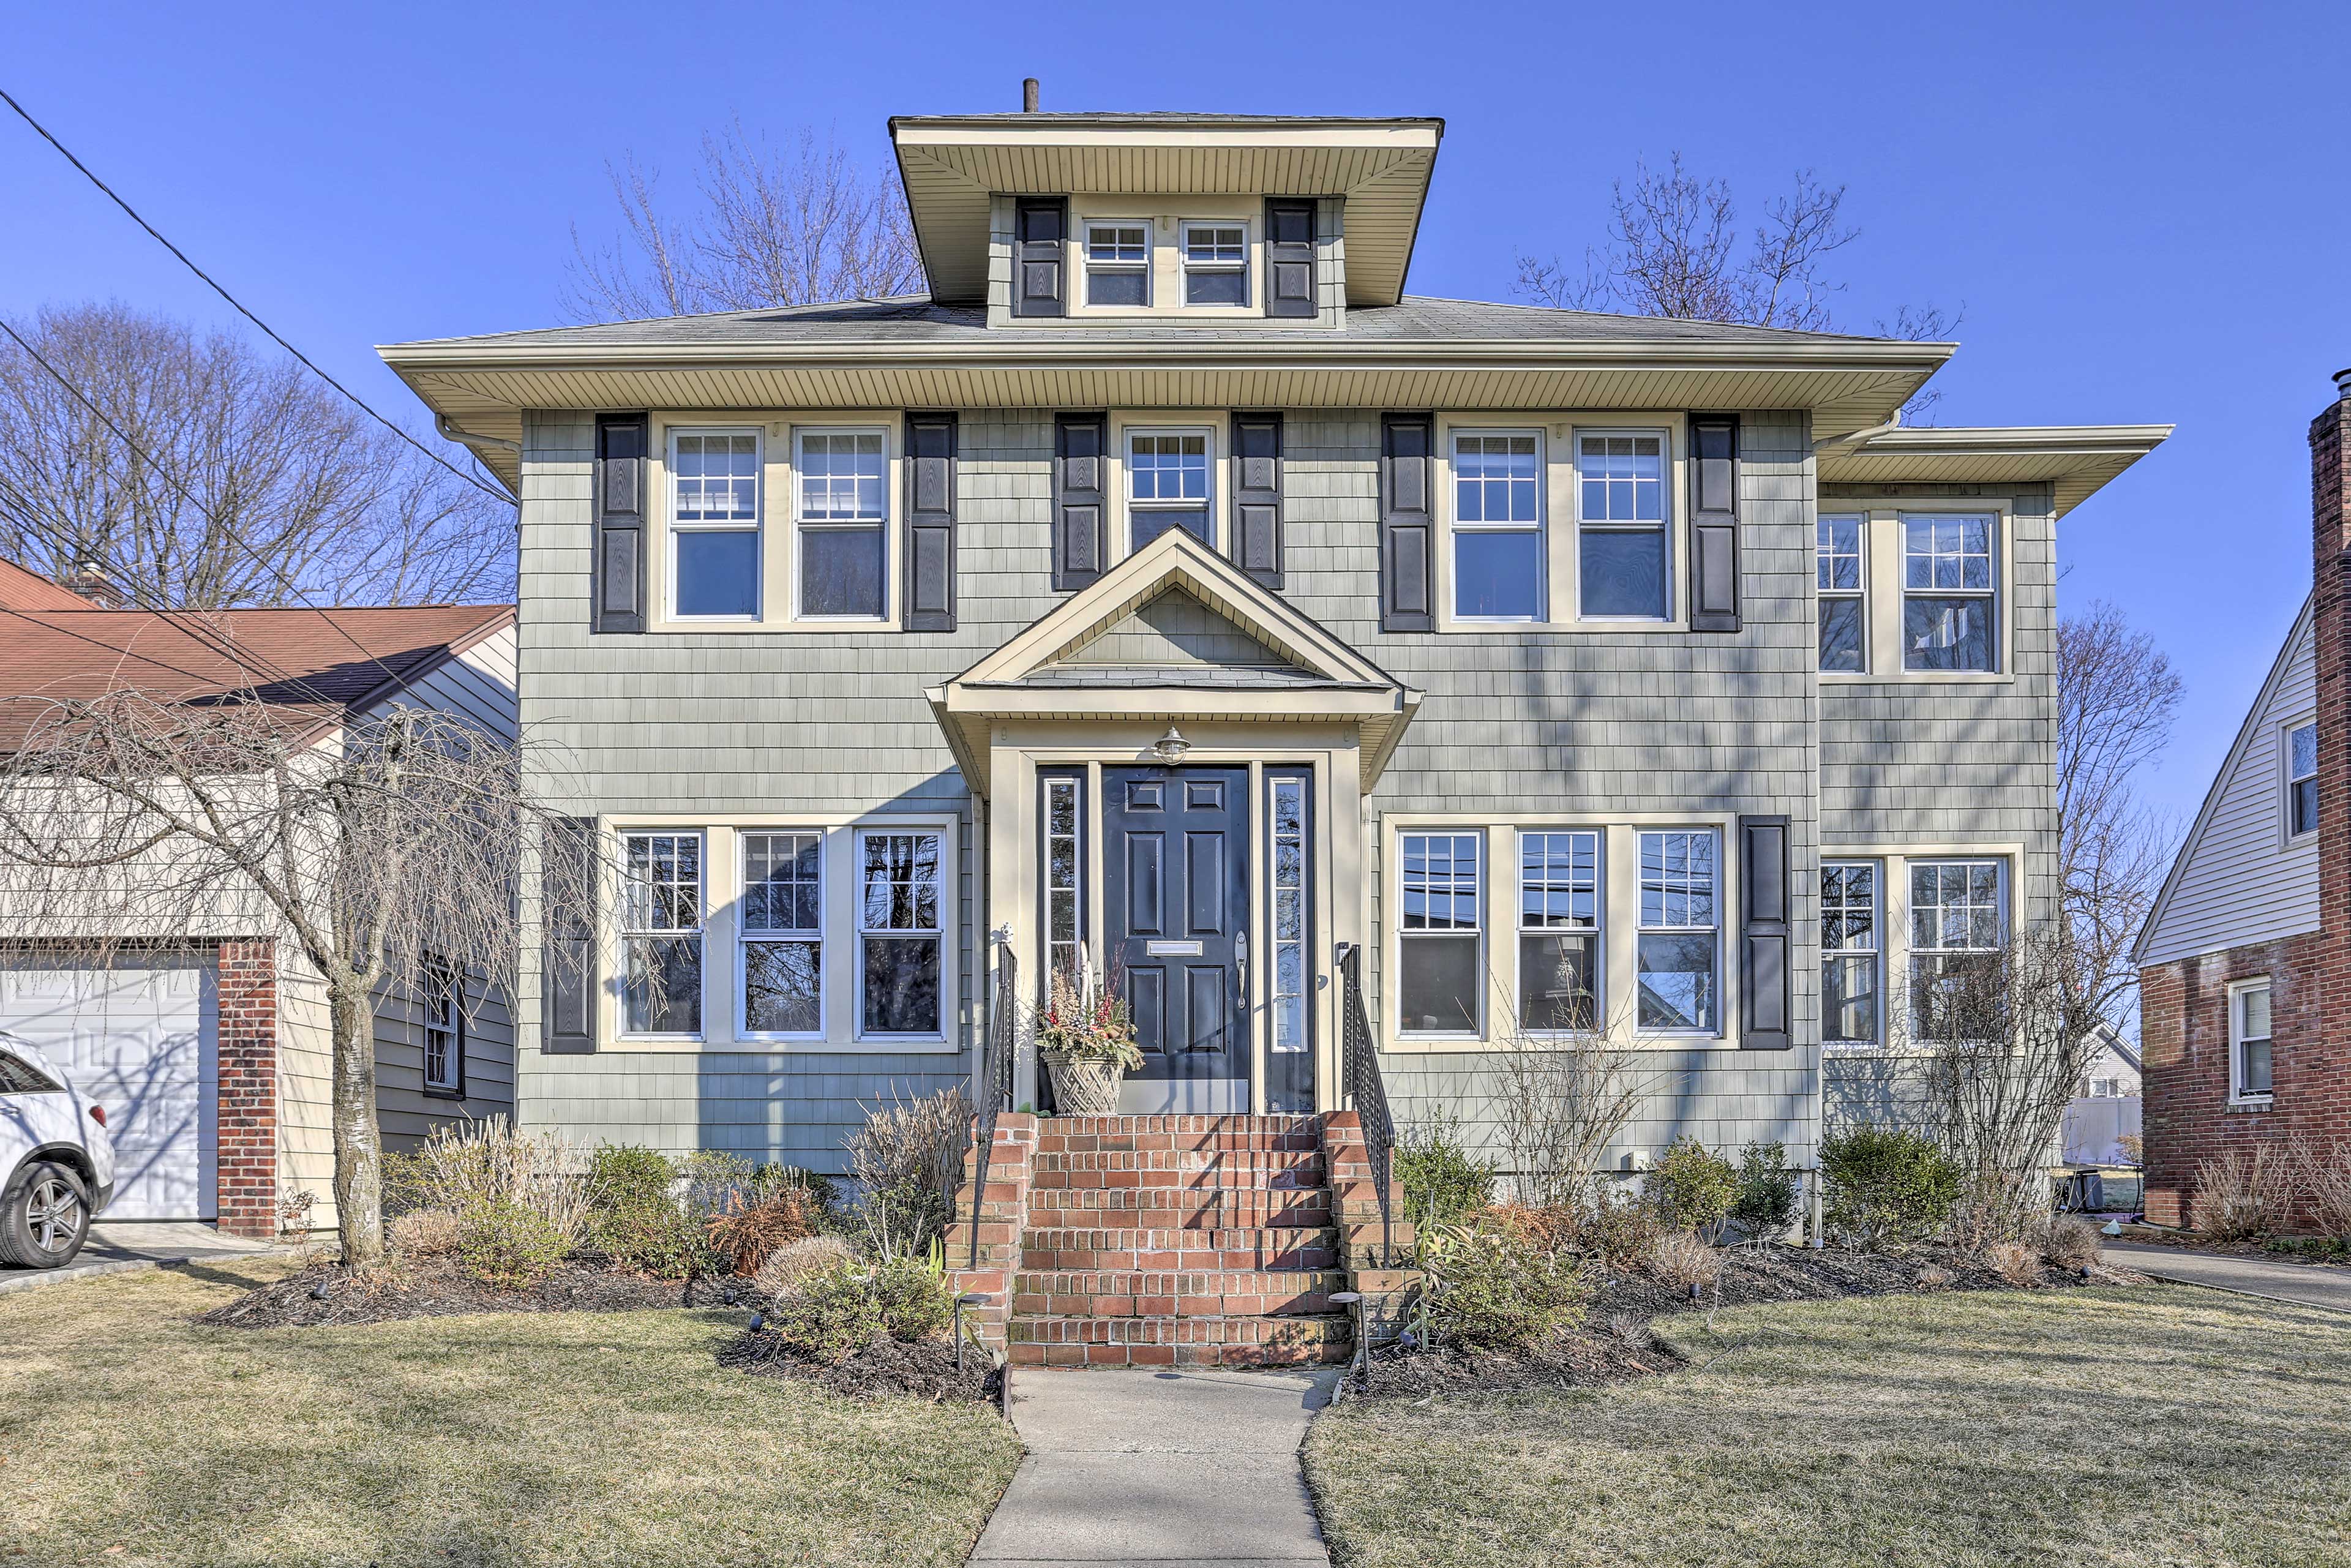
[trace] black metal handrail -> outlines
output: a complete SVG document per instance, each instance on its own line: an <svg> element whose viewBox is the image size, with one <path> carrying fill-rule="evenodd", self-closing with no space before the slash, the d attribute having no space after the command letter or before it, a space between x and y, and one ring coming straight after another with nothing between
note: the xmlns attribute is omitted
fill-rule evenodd
<svg viewBox="0 0 2351 1568"><path fill-rule="evenodd" d="M1343 944L1339 963L1341 977L1342 1089L1351 1107L1358 1113L1382 1224L1381 1266L1393 1268L1391 1175L1396 1134L1363 996L1360 944Z"/></svg>
<svg viewBox="0 0 2351 1568"><path fill-rule="evenodd" d="M983 1041L982 1059L974 1081L977 1155L970 1216L971 1227L969 1268L978 1268L980 1245L980 1214L987 1186L993 1138L999 1112L1009 1108L1013 1092L1018 1009L1017 960L1008 944L998 939L998 975L995 999Z"/></svg>

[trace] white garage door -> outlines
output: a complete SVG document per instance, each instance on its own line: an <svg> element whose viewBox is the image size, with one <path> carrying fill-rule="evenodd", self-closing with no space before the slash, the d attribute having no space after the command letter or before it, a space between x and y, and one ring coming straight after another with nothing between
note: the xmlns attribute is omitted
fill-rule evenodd
<svg viewBox="0 0 2351 1568"><path fill-rule="evenodd" d="M196 957L141 959L126 956L110 970L88 967L35 967L37 958L19 958L23 967L0 969L0 1028L27 1040L58 1061L76 1084L105 1107L118 1155L118 1189L106 1218L185 1219L215 1218L216 1000L210 965Z"/></svg>

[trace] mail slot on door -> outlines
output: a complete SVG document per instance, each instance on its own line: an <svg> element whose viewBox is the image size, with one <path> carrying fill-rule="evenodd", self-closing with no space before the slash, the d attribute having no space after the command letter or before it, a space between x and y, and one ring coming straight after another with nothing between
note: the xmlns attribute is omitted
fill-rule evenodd
<svg viewBox="0 0 2351 1568"><path fill-rule="evenodd" d="M1198 956L1204 954L1204 943L1199 940L1154 940L1146 942L1146 954L1153 956Z"/></svg>

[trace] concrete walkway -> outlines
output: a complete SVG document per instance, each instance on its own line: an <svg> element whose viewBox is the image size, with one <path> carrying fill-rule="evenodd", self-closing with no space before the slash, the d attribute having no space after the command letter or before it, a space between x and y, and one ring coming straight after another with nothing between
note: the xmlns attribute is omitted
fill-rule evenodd
<svg viewBox="0 0 2351 1568"><path fill-rule="evenodd" d="M276 1251L274 1245L226 1235L210 1224L100 1220L92 1227L91 1235L72 1263L56 1270L26 1270L0 1265L0 1294L45 1287L71 1281L153 1268L162 1264Z"/></svg>
<svg viewBox="0 0 2351 1568"><path fill-rule="evenodd" d="M1165 1568L1238 1568L1247 1564L1329 1563L1297 1454L1313 1413L1327 1404L1338 1373L1021 1370L1014 1375L1014 1420L1029 1451L977 1547L971 1563L994 1568L1079 1563L1151 1563Z"/></svg>
<svg viewBox="0 0 2351 1568"><path fill-rule="evenodd" d="M2177 1281L2223 1289L2301 1305L2316 1306L2351 1312L2351 1270L2335 1266L2271 1261L2157 1245L2105 1240L2102 1249L2109 1260L2152 1276Z"/></svg>

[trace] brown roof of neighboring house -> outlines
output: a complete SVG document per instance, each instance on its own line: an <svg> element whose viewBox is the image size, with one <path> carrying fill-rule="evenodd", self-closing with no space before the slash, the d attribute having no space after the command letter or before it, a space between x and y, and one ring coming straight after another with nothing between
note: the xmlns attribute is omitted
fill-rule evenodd
<svg viewBox="0 0 2351 1568"><path fill-rule="evenodd" d="M25 567L0 557L0 610L85 610L96 607L91 601Z"/></svg>
<svg viewBox="0 0 2351 1568"><path fill-rule="evenodd" d="M321 727L410 684L513 622L512 605L253 609L171 612L90 608L28 611L0 599L0 744L17 744L44 699L87 701L114 691L135 690L170 701L200 701L240 692Z"/></svg>

